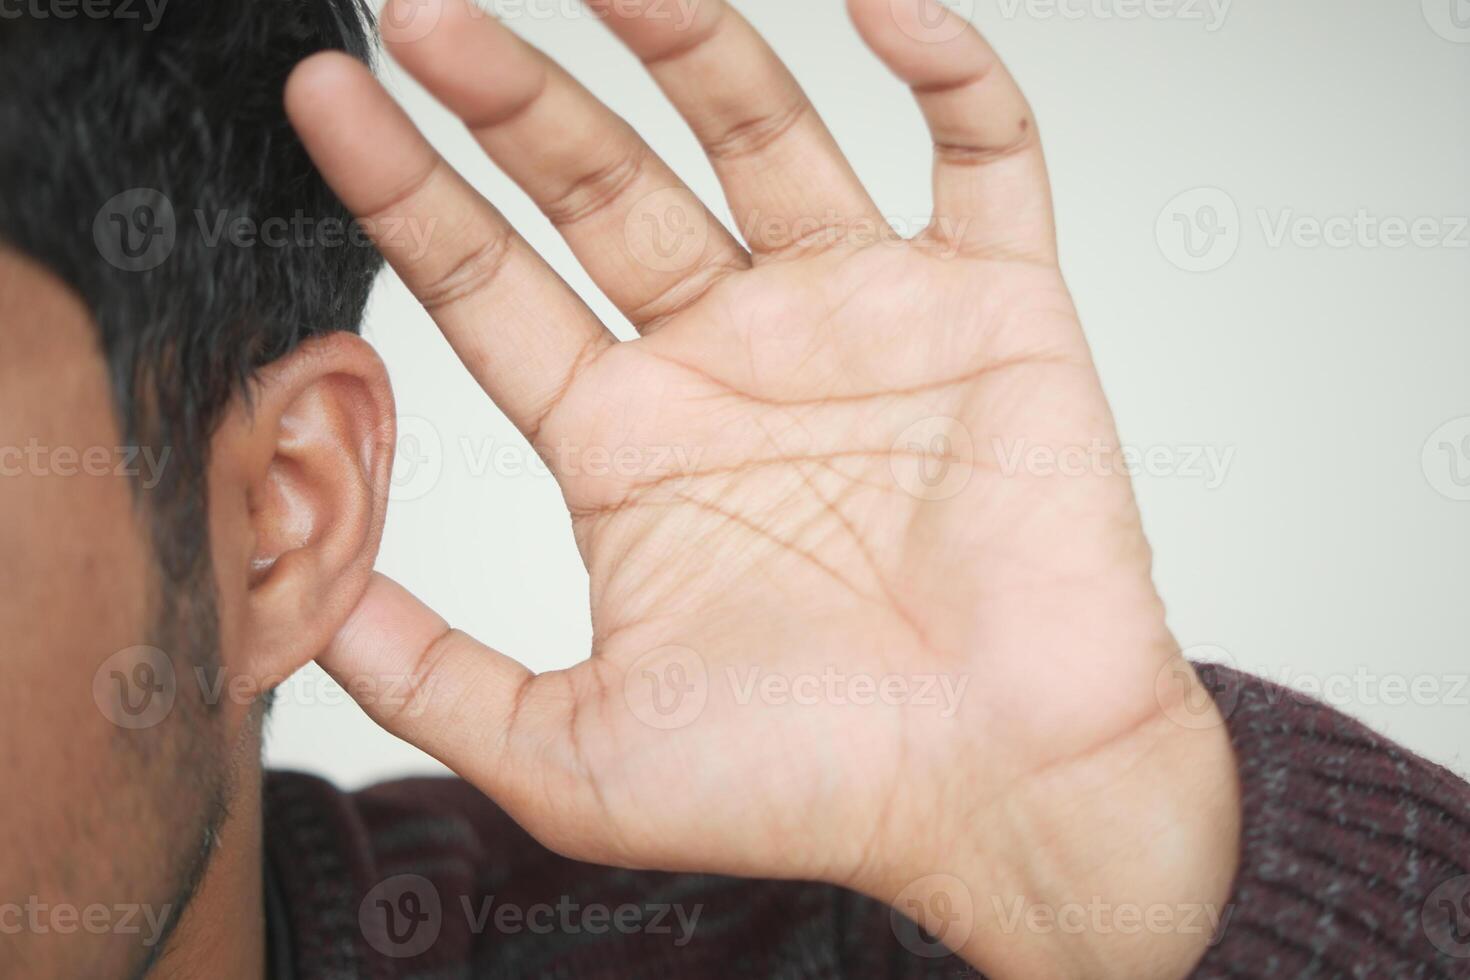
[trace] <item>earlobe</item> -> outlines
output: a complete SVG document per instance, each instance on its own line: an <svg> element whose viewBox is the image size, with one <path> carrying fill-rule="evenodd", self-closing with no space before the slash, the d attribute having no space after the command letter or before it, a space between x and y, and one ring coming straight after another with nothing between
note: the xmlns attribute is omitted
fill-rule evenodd
<svg viewBox="0 0 1470 980"><path fill-rule="evenodd" d="M381 538L391 474L395 424L392 394L382 362L371 346L355 335L340 333L313 339L261 371L247 398L233 405L215 440L211 477L211 518L227 670L250 678L257 690L267 690L323 651L366 589Z"/></svg>

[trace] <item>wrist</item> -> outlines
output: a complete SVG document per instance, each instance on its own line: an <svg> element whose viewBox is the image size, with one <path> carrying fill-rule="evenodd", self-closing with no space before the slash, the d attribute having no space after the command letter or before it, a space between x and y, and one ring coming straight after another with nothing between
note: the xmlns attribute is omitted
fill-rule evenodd
<svg viewBox="0 0 1470 980"><path fill-rule="evenodd" d="M1083 757L1024 779L1000 801L973 814L974 825L952 829L929 855L866 891L919 921L925 930L898 937L919 952L940 952L935 937L994 980L1010 978L1185 978L1230 920L1229 895L1237 866L1241 815L1235 760L1223 720L1190 670L1191 685L1180 689L1181 704L1167 703L1141 725ZM1195 699L1188 715L1179 710L1185 698Z"/></svg>

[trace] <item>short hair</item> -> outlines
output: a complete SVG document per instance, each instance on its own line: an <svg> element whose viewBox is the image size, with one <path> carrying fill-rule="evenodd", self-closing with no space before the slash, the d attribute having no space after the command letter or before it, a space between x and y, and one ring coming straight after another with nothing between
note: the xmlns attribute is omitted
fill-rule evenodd
<svg viewBox="0 0 1470 980"><path fill-rule="evenodd" d="M165 593L200 581L211 582L206 514L208 447L224 409L256 369L288 353L305 339L329 331L358 329L381 258L358 234L341 241L329 229L352 229L351 217L316 170L285 116L283 90L292 66L318 49L341 49L371 64L374 32L365 0L182 0L159 4L92 0L78 5L29 6L26 13L10 12L0 28L0 243L37 261L76 292L96 322L125 439L168 452L164 478L144 496ZM218 234L241 220L263 229L271 219L292 224L269 240Z"/></svg>

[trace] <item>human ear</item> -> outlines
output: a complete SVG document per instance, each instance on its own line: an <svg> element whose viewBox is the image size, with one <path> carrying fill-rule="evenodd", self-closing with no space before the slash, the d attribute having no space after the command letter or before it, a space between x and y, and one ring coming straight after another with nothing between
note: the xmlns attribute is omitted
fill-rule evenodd
<svg viewBox="0 0 1470 980"><path fill-rule="evenodd" d="M243 678L254 693L267 691L323 651L366 590L381 539L389 492L395 435L394 400L383 363L369 343L350 333L335 333L310 340L260 371L246 391L233 400L211 444L210 523L219 601L222 656L232 684Z"/></svg>

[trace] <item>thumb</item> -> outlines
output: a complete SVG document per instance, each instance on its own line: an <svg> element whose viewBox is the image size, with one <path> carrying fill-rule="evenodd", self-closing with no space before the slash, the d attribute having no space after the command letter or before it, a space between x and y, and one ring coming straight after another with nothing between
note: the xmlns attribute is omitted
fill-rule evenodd
<svg viewBox="0 0 1470 980"><path fill-rule="evenodd" d="M574 702L567 696L546 696L537 676L521 664L455 629L399 584L375 573L364 595L318 662L379 725L435 757L496 801L514 819L545 845L564 852L584 849L568 838L570 828L594 825L586 809L595 798L586 779L577 777L565 750Z"/></svg>

